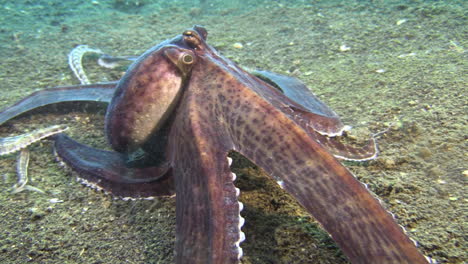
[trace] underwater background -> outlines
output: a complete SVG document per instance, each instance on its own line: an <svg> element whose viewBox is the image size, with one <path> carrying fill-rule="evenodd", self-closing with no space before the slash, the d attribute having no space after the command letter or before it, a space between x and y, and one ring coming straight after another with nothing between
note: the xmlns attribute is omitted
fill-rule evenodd
<svg viewBox="0 0 468 264"><path fill-rule="evenodd" d="M467 230L468 129L467 46L467 1L260 1L223 1L219 0L163 1L149 0L23 1L0 1L0 108L10 105L30 93L48 87L80 83L68 67L67 55L78 44L86 44L112 55L136 55L196 24L204 25L208 31L208 42L226 57L247 68L268 70L297 77L342 117L345 124L353 126L351 137L367 138L369 134L387 130L379 139L380 156L375 160L363 163L345 162L346 166L380 198L412 238L417 241L422 252L442 263L466 263L468 259ZM152 201L122 201L82 186L54 160L50 142L45 140L31 146L31 160L29 166L30 184L42 190L45 194L27 191L11 194L11 186L16 183L16 154L0 157L0 263L172 263L175 231L175 199L163 198ZM244 251L243 263L349 263L334 242L303 209L260 170L243 158L237 157L234 163L244 209L241 213L246 222L242 229L248 239L240 245ZM105 106L76 103L63 108L47 107L16 118L0 127L0 138L57 124L66 124L71 128L67 133L78 141L101 148L107 147L103 134ZM119 80L123 69L109 70L97 66L95 56L86 56L83 64L92 82Z"/></svg>

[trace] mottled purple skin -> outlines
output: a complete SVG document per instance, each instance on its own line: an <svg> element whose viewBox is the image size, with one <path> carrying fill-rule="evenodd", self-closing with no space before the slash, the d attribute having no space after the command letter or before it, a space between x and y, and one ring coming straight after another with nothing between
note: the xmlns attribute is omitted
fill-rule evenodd
<svg viewBox="0 0 468 264"><path fill-rule="evenodd" d="M227 156L229 151L237 151L262 168L314 216L330 234L352 263L428 263L392 217L355 177L335 159L334 155L361 159L375 155L375 151L366 146L361 152L346 146L326 135L338 133L342 126L341 121L328 107L313 97L307 103L299 98L311 95L304 88L282 83L288 81L287 77L265 76L283 90L284 94L265 81L246 72L219 54L205 42L207 34L206 29L196 26L180 36L162 43L140 57L121 80L108 110L106 120L107 136L115 152L98 150L80 144L63 135L56 136L55 143L58 155L90 185L120 196L142 197L168 195L176 193L176 237L175 262L179 264L191 263L200 264L208 263L221 264L239 263L242 252L238 244L244 239L240 229L243 220L239 214L242 206L238 201L238 191L235 187ZM143 159L151 160L143 166L129 167L128 162L133 150L144 148ZM137 121L145 112L147 103L153 111L145 121ZM169 93L169 102L161 101ZM152 96L162 91L163 97Z"/></svg>
<svg viewBox="0 0 468 264"><path fill-rule="evenodd" d="M106 134L109 142L114 149L119 152L129 152L136 149L146 142L155 131L160 130L162 126L172 112L182 89L182 75L184 74L177 69L177 65L172 60L178 58L168 57L168 55L176 57L179 49L168 47L163 49L153 49L142 55L140 59L131 65L129 69L120 81L107 111L105 123Z"/></svg>

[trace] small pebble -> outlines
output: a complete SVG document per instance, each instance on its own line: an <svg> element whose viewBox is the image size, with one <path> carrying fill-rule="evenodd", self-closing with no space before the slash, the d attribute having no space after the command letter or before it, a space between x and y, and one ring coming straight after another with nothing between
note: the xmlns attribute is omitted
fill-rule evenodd
<svg viewBox="0 0 468 264"><path fill-rule="evenodd" d="M395 160L388 158L382 158L381 160L382 164L384 167L385 168L390 169L395 167L396 165L396 164Z"/></svg>
<svg viewBox="0 0 468 264"><path fill-rule="evenodd" d="M428 175L432 178L437 178L443 175L444 175L444 171L438 167L434 167L432 168L427 171Z"/></svg>
<svg viewBox="0 0 468 264"><path fill-rule="evenodd" d="M351 48L350 47L345 45L346 44L344 44L340 46L340 51L345 52L350 50Z"/></svg>
<svg viewBox="0 0 468 264"><path fill-rule="evenodd" d="M408 21L406 20L408 19L401 19L397 21L396 24L398 26Z"/></svg>
<svg viewBox="0 0 468 264"><path fill-rule="evenodd" d="M398 58L403 58L416 56L416 53L412 52L413 53L407 53L399 55Z"/></svg>
<svg viewBox="0 0 468 264"><path fill-rule="evenodd" d="M34 220L38 220L42 218L46 215L45 211L39 208L33 207L29 209L29 211L31 215L31 219Z"/></svg>
<svg viewBox="0 0 468 264"><path fill-rule="evenodd" d="M418 154L421 158L426 159L427 159L432 156L432 151L430 149L426 147L422 147L421 149L420 147Z"/></svg>
<svg viewBox="0 0 468 264"><path fill-rule="evenodd" d="M463 176L468 177L468 170L464 170L462 173Z"/></svg>
<svg viewBox="0 0 468 264"><path fill-rule="evenodd" d="M243 44L239 42L237 42L233 44L233 47L237 49L242 49L243 48Z"/></svg>
<svg viewBox="0 0 468 264"><path fill-rule="evenodd" d="M48 200L50 201L48 202L53 203L61 203L64 201L57 198L52 198Z"/></svg>

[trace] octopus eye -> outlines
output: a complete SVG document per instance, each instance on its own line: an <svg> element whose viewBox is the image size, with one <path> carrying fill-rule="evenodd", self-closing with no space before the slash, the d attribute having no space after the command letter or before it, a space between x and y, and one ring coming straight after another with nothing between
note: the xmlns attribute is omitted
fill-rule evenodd
<svg viewBox="0 0 468 264"><path fill-rule="evenodd" d="M184 54L181 59L181 62L185 64L192 64L194 61L194 59L192 55L190 54Z"/></svg>
<svg viewBox="0 0 468 264"><path fill-rule="evenodd" d="M184 41L188 44L188 46L194 49L202 49L202 39L196 31L190 30L188 30L183 33L183 37Z"/></svg>
<svg viewBox="0 0 468 264"><path fill-rule="evenodd" d="M183 32L183 35L187 37L189 37L194 35L194 32L191 30L187 30Z"/></svg>
<svg viewBox="0 0 468 264"><path fill-rule="evenodd" d="M170 47L170 48L165 49L164 53L167 57L178 69L182 71L183 74L188 74L196 61L196 56L189 50L182 49L174 47Z"/></svg>

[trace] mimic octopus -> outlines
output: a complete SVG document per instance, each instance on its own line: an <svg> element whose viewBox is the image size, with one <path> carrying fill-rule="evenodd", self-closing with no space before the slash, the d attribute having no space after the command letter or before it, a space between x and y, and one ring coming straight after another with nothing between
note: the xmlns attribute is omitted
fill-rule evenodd
<svg viewBox="0 0 468 264"><path fill-rule="evenodd" d="M99 150L79 143L61 133L52 136L56 153L63 162L77 172L81 181L85 184L123 198L140 198L176 195L176 225L175 262L179 264L192 263L200 264L209 263L218 264L239 263L243 254L240 244L246 238L241 229L245 220L240 214L244 205L238 201L239 190L234 184L236 176L230 169L231 161L227 154L232 151L238 152L261 168L304 207L323 227L340 247L352 263L435 263L435 261L421 254L393 217L369 191L337 159L366 160L376 157L375 141L371 139L366 146L359 148L348 146L336 139L346 129L338 116L297 79L266 71L247 72L228 59L222 56L211 46L206 43L207 32L202 26L195 26L174 38L165 41L147 51L135 60L120 80L113 82L51 88L37 92L0 112L0 124L36 107L67 101L101 101L109 104L105 118L105 131L107 139L114 151ZM62 132L65 128L57 128L55 132Z"/></svg>

